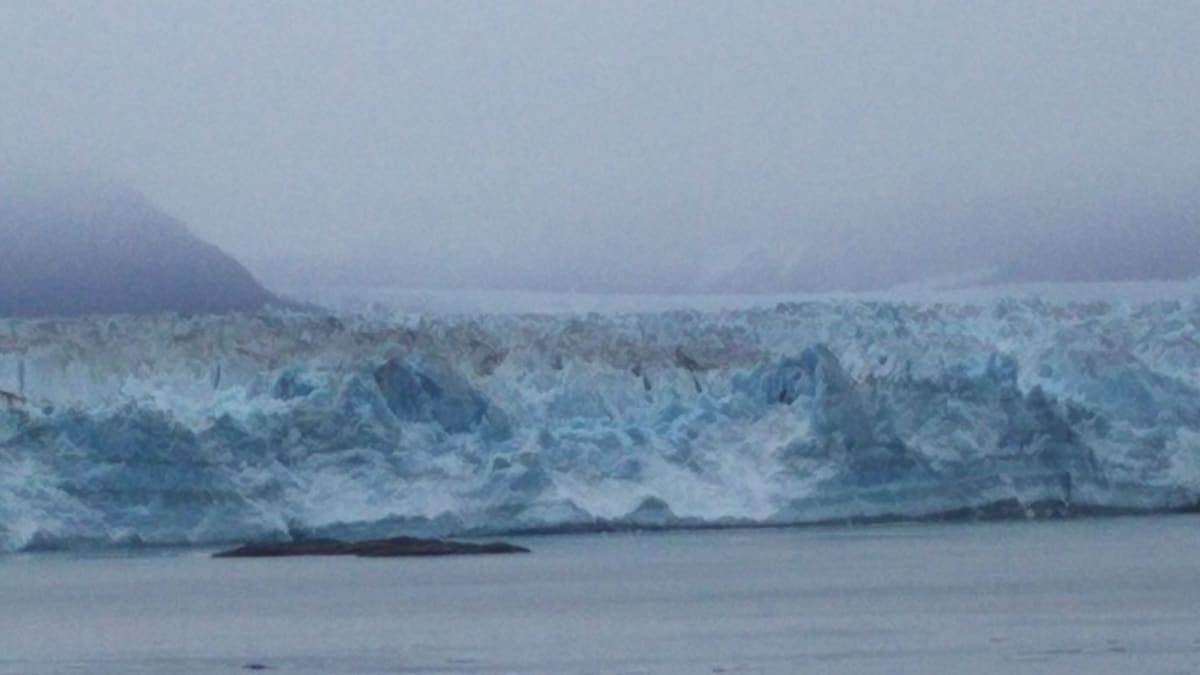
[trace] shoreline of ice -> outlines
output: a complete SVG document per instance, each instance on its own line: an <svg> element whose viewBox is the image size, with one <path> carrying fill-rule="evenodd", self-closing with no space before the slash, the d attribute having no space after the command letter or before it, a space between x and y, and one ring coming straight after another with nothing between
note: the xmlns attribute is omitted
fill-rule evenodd
<svg viewBox="0 0 1200 675"><path fill-rule="evenodd" d="M535 298L402 299L342 306L337 313L268 312L224 317L108 317L72 320L0 320L0 390L21 394L26 403L0 404L0 550L99 542L204 543L316 533L441 535L564 528L768 524L888 517L907 518L1014 503L1014 515L1043 503L1090 509L1165 511L1192 508L1200 498L1200 301L1196 282L1123 287L1154 301L1055 300L1031 296L928 301L845 297L722 308L718 297L710 309L669 308L676 299L587 310L585 302L566 312L512 313Z"/></svg>

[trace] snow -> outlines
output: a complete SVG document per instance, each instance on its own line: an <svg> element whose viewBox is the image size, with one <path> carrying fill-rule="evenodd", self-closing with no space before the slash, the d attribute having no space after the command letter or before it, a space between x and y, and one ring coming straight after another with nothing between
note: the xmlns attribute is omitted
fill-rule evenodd
<svg viewBox="0 0 1200 675"><path fill-rule="evenodd" d="M1062 294L932 294L919 297L831 297L790 302L707 300L699 307L662 299L586 311L518 312L533 296L488 305L482 300L415 310L410 301L341 304L333 314L281 312L215 317L174 316L0 321L0 388L26 400L0 406L0 550L85 543L197 543L318 533L446 533L608 524L667 525L806 522L831 518L926 515L1007 501L1034 512L1040 503L1155 511L1190 506L1200 500L1200 306L1194 284L1140 288L1134 300L1081 299L1081 288Z"/></svg>

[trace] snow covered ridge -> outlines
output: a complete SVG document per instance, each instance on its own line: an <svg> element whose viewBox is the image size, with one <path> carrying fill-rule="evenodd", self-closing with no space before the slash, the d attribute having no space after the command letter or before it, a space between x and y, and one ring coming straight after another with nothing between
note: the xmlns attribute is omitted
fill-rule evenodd
<svg viewBox="0 0 1200 675"><path fill-rule="evenodd" d="M999 300L956 304L832 301L717 312L561 315L323 316L282 312L207 318L163 317L0 322L0 392L0 465L0 550L120 543L199 543L311 533L364 536L583 527L774 523L972 512L1010 515L1072 509L1166 510L1194 507L1200 499L1200 298L1140 304Z"/></svg>

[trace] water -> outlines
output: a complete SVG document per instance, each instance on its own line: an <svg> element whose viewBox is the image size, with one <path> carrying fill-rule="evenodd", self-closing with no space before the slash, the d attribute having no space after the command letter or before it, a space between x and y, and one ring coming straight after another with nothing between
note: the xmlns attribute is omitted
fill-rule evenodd
<svg viewBox="0 0 1200 675"><path fill-rule="evenodd" d="M0 673L248 673L247 665L260 664L273 673L1070 673L1188 673L1200 670L1200 519L1188 516L1084 521L941 526L915 525L828 529L692 532L515 539L535 550L533 555L472 558L367 560L332 558L215 561L196 549L135 555L25 555L0 558Z"/></svg>

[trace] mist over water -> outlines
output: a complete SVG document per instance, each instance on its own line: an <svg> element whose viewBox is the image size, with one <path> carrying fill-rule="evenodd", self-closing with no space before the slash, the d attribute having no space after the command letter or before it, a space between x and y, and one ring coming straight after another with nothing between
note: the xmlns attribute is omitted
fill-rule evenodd
<svg viewBox="0 0 1200 675"><path fill-rule="evenodd" d="M272 286L328 285L648 292L755 292L870 288L939 277L1008 281L1186 278L1200 271L1200 128L1196 116L1200 71L1193 44L1200 20L1196 3L1038 2L926 3L645 3L446 4L429 2L286 5L7 2L0 11L0 169L31 162L66 172L87 171L135 188L202 238L224 248Z"/></svg>

